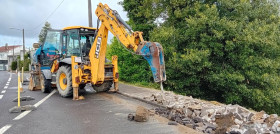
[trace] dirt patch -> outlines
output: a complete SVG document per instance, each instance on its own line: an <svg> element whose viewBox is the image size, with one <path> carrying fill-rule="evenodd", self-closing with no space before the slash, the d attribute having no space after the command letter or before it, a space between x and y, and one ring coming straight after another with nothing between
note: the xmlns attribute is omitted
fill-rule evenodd
<svg viewBox="0 0 280 134"><path fill-rule="evenodd" d="M182 134L202 134L199 132L194 130L194 129L186 127L186 126L179 124L177 126L173 126L177 128L179 133ZM158 121L163 124L167 124L170 120L169 120L166 118L162 117L158 115L155 115L152 117Z"/></svg>

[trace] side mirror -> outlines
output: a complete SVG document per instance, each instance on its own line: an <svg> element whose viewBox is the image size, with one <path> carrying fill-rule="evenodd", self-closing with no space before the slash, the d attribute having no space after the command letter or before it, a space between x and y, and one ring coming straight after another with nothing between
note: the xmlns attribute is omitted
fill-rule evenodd
<svg viewBox="0 0 280 134"><path fill-rule="evenodd" d="M40 44L38 43L33 43L33 47L35 48L39 48Z"/></svg>

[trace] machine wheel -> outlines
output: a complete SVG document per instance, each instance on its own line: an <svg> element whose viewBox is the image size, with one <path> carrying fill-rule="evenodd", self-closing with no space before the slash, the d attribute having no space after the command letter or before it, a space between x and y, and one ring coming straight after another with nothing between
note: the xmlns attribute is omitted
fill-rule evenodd
<svg viewBox="0 0 280 134"><path fill-rule="evenodd" d="M48 80L48 78L47 80L42 72L40 78L41 76L40 80L41 79L40 83L41 81L41 91L44 93L48 93L52 90L51 83L51 79Z"/></svg>
<svg viewBox="0 0 280 134"><path fill-rule="evenodd" d="M59 68L57 72L56 79L56 83L59 94L63 97L69 97L73 95L72 80L72 75L71 68L67 66L63 66L59 67Z"/></svg>
<svg viewBox="0 0 280 134"><path fill-rule="evenodd" d="M112 88L113 81L104 81L103 84L99 85L94 85L92 86L95 91L98 92L105 92L109 90L110 90L111 86Z"/></svg>

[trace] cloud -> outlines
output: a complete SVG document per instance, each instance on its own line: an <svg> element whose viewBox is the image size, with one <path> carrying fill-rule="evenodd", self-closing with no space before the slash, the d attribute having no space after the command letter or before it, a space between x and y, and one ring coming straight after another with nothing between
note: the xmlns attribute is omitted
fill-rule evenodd
<svg viewBox="0 0 280 134"><path fill-rule="evenodd" d="M51 23L52 28L57 29L61 29L68 26L74 26L79 25L84 26L88 26L88 21L87 0L64 0L58 9L57 7L62 0L0 0L0 47L6 43L11 45L16 44L22 44L22 31L18 30L10 29L12 27L20 29L25 28L25 44L30 47L33 43L38 41L38 35L40 31L44 24L46 18L57 8L57 10L51 15L47 21ZM97 18L95 15L95 9L99 2L106 4L111 8L118 11L121 16L124 20L128 20L126 14L123 10L122 6L117 3L121 0L92 0L93 27L96 27L96 22ZM108 36L112 38L112 35Z"/></svg>

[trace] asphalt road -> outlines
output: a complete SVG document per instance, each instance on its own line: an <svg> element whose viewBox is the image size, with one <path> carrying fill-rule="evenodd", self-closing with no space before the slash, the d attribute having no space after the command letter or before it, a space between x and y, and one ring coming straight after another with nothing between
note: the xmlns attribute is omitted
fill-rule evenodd
<svg viewBox="0 0 280 134"><path fill-rule="evenodd" d="M85 100L73 101L72 98L62 98L55 89L52 94L45 94L40 91L31 91L27 90L27 82L23 87L25 92L20 95L25 96L30 96L36 99L34 100L20 103L23 105L39 105L35 111L19 113L9 113L8 110L13 107L17 106L17 102L12 102L13 99L17 97L17 75L4 71L0 71L0 133L11 134L73 134L79 133L80 134L156 134L165 134L188 133L192 133L193 131L180 125L178 126L173 126L167 125L167 120L158 116L151 117L149 121L141 123L127 120L127 115L130 113L135 113L137 106L141 105L149 109L154 108L154 107L145 103L118 94L86 92L84 95ZM89 91L92 89L86 89Z"/></svg>

